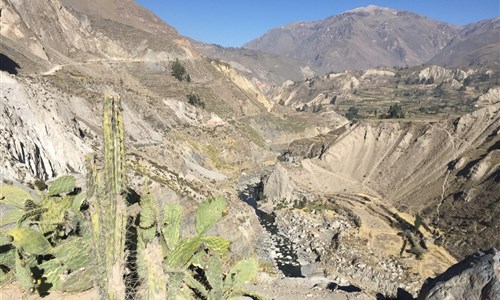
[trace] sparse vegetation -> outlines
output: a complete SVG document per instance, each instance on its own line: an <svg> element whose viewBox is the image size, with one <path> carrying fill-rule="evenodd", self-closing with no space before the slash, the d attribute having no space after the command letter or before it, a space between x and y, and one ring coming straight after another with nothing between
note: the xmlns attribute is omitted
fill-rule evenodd
<svg viewBox="0 0 500 300"><path fill-rule="evenodd" d="M307 202L307 198L304 196L301 200L295 199L293 204L293 208L300 209L302 209L306 207Z"/></svg>

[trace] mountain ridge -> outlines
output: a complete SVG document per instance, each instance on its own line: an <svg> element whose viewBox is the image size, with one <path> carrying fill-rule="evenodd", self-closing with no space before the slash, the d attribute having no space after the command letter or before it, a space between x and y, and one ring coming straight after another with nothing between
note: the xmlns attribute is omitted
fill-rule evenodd
<svg viewBox="0 0 500 300"><path fill-rule="evenodd" d="M453 66L473 66L494 64L498 64L500 60L500 17L491 19L487 19L465 25L461 27L461 29L454 38L450 41L450 43L426 63L431 64Z"/></svg>
<svg viewBox="0 0 500 300"><path fill-rule="evenodd" d="M262 36L247 43L242 47L283 55L305 61L322 72L362 69L379 66L393 66L418 65L430 59L450 41L458 31L457 27L446 23L433 20L421 15L405 11L370 6L349 11L320 20L311 22L297 22L271 29Z"/></svg>

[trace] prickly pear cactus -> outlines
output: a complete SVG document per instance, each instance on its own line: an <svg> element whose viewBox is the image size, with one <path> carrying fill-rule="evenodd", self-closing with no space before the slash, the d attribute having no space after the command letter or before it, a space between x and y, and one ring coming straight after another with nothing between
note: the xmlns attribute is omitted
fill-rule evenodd
<svg viewBox="0 0 500 300"><path fill-rule="evenodd" d="M177 204L168 204L163 206L163 214L162 229L161 227L162 236L166 243L168 250L171 251L176 247L179 241L182 221L183 215L183 210L181 205Z"/></svg>
<svg viewBox="0 0 500 300"><path fill-rule="evenodd" d="M31 195L25 190L15 186L6 184L0 184L0 203L20 209L24 209L26 200L32 200Z"/></svg>
<svg viewBox="0 0 500 300"><path fill-rule="evenodd" d="M201 203L197 211L196 216L196 228L197 234L203 234L208 230L223 217L227 206L226 200L221 197L214 197L216 198L211 198Z"/></svg>
<svg viewBox="0 0 500 300"><path fill-rule="evenodd" d="M157 232L157 211L155 201L151 195L148 193L142 197L140 202L141 210L139 216L139 224L138 228L141 238L144 243L148 243L152 241L155 237Z"/></svg>
<svg viewBox="0 0 500 300"><path fill-rule="evenodd" d="M75 176L67 175L58 178L50 184L48 190L47 195L50 197L67 193L71 192L75 188L76 182Z"/></svg>
<svg viewBox="0 0 500 300"><path fill-rule="evenodd" d="M240 288L246 283L253 279L257 273L258 267L258 263L256 259L252 258L248 258L240 261L234 266L231 269L227 275L224 281L224 289L228 290L232 290Z"/></svg>
<svg viewBox="0 0 500 300"><path fill-rule="evenodd" d="M224 258L229 250L230 241L218 236L205 236L204 233L214 226L226 213L226 200L220 197L208 199L201 203L196 213L196 236L180 239L180 230L182 222L182 207L176 204L164 206L161 236L165 240L167 256L165 260L165 264L169 278L169 296L173 299L181 294L179 278L182 278L183 284L191 290L196 290L199 295L209 300L229 299L235 297L249 294L258 299L264 299L260 296L240 289L244 284L256 275L258 265L255 259L243 260L233 267L226 275ZM202 270L208 283L200 279L193 269Z"/></svg>
<svg viewBox="0 0 500 300"><path fill-rule="evenodd" d="M37 255L43 255L52 253L52 247L46 238L39 232L33 229L24 227L16 227L6 231L6 234L13 238L12 244L17 248L22 250L27 253Z"/></svg>
<svg viewBox="0 0 500 300"><path fill-rule="evenodd" d="M230 245L230 241L221 237L217 236L207 236L209 237L204 237L202 238L203 242L208 249L217 253L221 256L225 256L229 250Z"/></svg>
<svg viewBox="0 0 500 300"><path fill-rule="evenodd" d="M29 260L20 256L20 255L16 250L15 257L15 276L17 281L25 291L34 292L33 275L30 268L33 263L32 259Z"/></svg>
<svg viewBox="0 0 500 300"><path fill-rule="evenodd" d="M206 277L211 287L208 299L222 299L223 293L223 278L224 270L223 265L222 258L219 254L216 253L209 255L205 262L204 269Z"/></svg>
<svg viewBox="0 0 500 300"><path fill-rule="evenodd" d="M64 176L53 181L46 192L38 191L33 199L27 190L11 185L4 185L0 189L2 204L9 209L0 221L0 225L10 224L15 226L0 232L0 264L2 268L1 278L13 278L20 283L26 292L37 292L41 286L50 287L49 293L54 290L69 291L81 291L91 288L93 284L93 277L89 272L92 263L89 254L90 236L82 222L84 218L80 208L84 195L68 195L75 187L75 178L71 176ZM78 209L73 209L76 197L79 202ZM42 270L43 274L37 274L35 270Z"/></svg>
<svg viewBox="0 0 500 300"><path fill-rule="evenodd" d="M62 227L66 220L65 216L66 216L68 212L72 210L73 196L65 196L63 197L43 197L39 205L47 211L40 216L40 227L43 233L47 233L56 231L58 229L64 231ZM57 234L61 232L56 232Z"/></svg>
<svg viewBox="0 0 500 300"><path fill-rule="evenodd" d="M196 236L191 238L186 238L180 241L177 246L169 255L166 260L167 267L174 270L179 269L186 268L194 254L199 250L203 242L202 238L200 236Z"/></svg>

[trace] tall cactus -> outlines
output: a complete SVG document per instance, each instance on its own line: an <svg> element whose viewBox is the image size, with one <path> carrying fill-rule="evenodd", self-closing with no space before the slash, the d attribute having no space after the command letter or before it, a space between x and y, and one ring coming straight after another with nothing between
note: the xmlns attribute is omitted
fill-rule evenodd
<svg viewBox="0 0 500 300"><path fill-rule="evenodd" d="M89 179L97 181L88 185L94 187L93 195L96 203L95 213L92 219L96 249L98 279L97 283L102 297L106 299L125 299L125 285L123 279L125 271L125 247L126 225L127 220L125 199L122 195L126 187L124 134L123 119L120 108L120 99L118 95L105 94L104 99L103 125L104 139L104 174L89 175Z"/></svg>

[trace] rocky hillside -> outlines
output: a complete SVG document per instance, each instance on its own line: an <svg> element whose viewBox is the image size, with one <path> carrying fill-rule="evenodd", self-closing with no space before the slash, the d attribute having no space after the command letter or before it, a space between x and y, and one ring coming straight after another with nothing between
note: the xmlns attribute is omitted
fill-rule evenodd
<svg viewBox="0 0 500 300"><path fill-rule="evenodd" d="M298 111L307 111L317 113L333 111L347 116L350 109L357 112L351 115L350 119L376 119L385 117L391 106L397 105L401 106L406 118L419 119L437 119L453 115L457 116L472 111L478 107L482 107L499 101L497 93L499 88L498 81L500 73L494 68L472 68L463 69L431 65L408 68L377 68L360 71L355 71L332 73L322 76L315 76L302 81L287 81L281 85L271 88L267 94L269 98L280 105L293 108Z"/></svg>
<svg viewBox="0 0 500 300"><path fill-rule="evenodd" d="M432 20L422 16L408 12L373 6L370 6L349 11L317 22L302 22L294 23L270 30L264 35L244 45L245 48L253 49L299 59L322 72L363 69L379 66L395 66L416 65L426 62L444 48L455 35L458 29L450 25Z"/></svg>
<svg viewBox="0 0 500 300"><path fill-rule="evenodd" d="M220 46L201 43L193 40L193 44L198 52L209 57L223 61L229 64L241 74L249 78L263 91L267 90L269 86L273 85L280 84L287 80L294 80L301 81L316 74L312 68L302 61L281 55L267 53L250 49L240 48L225 48Z"/></svg>
<svg viewBox="0 0 500 300"><path fill-rule="evenodd" d="M435 121L392 122L364 121L320 137L292 142L283 160L290 162L279 165L267 181L264 190L270 200L291 204L304 198L319 199L323 195L352 194L363 194L380 199L384 205L391 205L411 215L420 214L428 224L434 224L442 233L435 236L458 257L471 252L475 249L500 245L494 233L500 226L498 222L500 185L499 180L500 107L497 103L453 120Z"/></svg>
<svg viewBox="0 0 500 300"><path fill-rule="evenodd" d="M464 67L488 65L496 65L497 69L500 59L500 37L498 33L500 29L500 18L490 19L464 26L460 31L450 42L447 46L428 62L430 64L435 64L443 66L451 66Z"/></svg>

